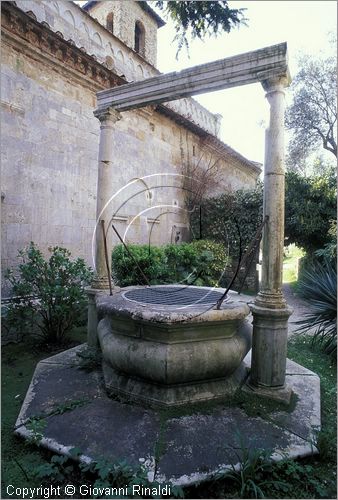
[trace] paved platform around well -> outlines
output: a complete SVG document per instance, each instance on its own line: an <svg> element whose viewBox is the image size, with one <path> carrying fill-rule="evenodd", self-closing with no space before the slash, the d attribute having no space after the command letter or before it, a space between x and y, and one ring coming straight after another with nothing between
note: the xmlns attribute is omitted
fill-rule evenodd
<svg viewBox="0 0 338 500"><path fill-rule="evenodd" d="M105 458L113 462L123 459L132 466L145 465L149 471L149 479L153 479L156 459L156 481L168 481L183 486L205 480L239 462L240 452L239 435L246 447L260 448L273 451L273 458L277 460L287 456L296 458L309 455L318 452L314 445L316 433L320 430L320 381L316 374L293 362L288 359L286 380L295 393L295 403L291 410L279 410L260 416L248 416L243 409L219 404L207 410L181 416L161 413L108 398L105 391L101 370L87 372L79 368L77 353L86 348L85 344L46 359L38 363L16 424L15 433L25 438L31 437L32 427L29 423L33 417L44 417L45 426L39 432L43 435L40 444L56 452L66 454L75 446L82 451L81 460ZM250 355L245 359L250 363Z"/></svg>

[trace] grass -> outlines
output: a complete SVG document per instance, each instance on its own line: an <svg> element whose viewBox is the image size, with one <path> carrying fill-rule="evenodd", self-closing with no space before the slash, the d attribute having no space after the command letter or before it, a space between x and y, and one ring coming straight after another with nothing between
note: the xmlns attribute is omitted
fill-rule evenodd
<svg viewBox="0 0 338 500"><path fill-rule="evenodd" d="M37 363L42 359L51 356L51 352L42 352L35 349L33 342L26 338L23 342L16 344L9 344L2 347L1 391L2 421L1 445L2 451L2 498L7 498L5 488L8 484L31 487L42 485L40 480L35 480L31 472L36 467L45 463L48 455L42 452L35 446L29 445L14 435L13 430L17 417L24 399ZM72 344L75 345L86 341L86 333L84 328L76 328L71 335Z"/></svg>
<svg viewBox="0 0 338 500"><path fill-rule="evenodd" d="M293 289L295 291L297 290L298 268L298 262L300 258L304 256L304 252L293 244L285 248L284 253L285 256L283 262L283 283L288 283Z"/></svg>
<svg viewBox="0 0 338 500"><path fill-rule="evenodd" d="M321 378L322 412L322 430L318 439L320 455L297 461L288 461L283 464L270 467L260 466L254 474L257 474L257 482L267 498L336 498L336 367L330 360L326 354L311 346L311 340L303 336L294 336L289 344L288 357L319 374ZM2 483L4 487L10 484L28 487L41 486L41 480L34 479L32 469L45 464L50 464L50 453L28 444L13 435L13 428L37 362L50 354L36 351L31 342L26 340L19 344L11 344L3 347L2 378ZM195 487L185 488L185 498L240 498L240 485L235 481L224 477ZM244 409L264 416L270 410L263 400L254 403L240 396L239 401ZM79 343L84 341L85 337L84 329L80 329L72 334L73 341ZM286 485L286 492L280 487L279 482ZM6 498L5 487L1 498Z"/></svg>

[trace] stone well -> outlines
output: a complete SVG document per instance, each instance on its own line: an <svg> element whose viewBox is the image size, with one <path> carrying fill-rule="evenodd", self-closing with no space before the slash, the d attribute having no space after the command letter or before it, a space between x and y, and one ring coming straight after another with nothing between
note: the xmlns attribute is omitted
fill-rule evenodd
<svg viewBox="0 0 338 500"><path fill-rule="evenodd" d="M251 327L246 318L250 312L247 303L237 301L233 293L219 311L215 309L216 302L222 296L222 292L203 287L171 286L134 287L126 288L112 296L101 296L98 300L98 313L99 317L98 336L103 356L103 369L106 388L111 395L124 396L133 401L150 406L170 407L192 403L220 399L231 396L246 377L247 373L242 361L251 347Z"/></svg>

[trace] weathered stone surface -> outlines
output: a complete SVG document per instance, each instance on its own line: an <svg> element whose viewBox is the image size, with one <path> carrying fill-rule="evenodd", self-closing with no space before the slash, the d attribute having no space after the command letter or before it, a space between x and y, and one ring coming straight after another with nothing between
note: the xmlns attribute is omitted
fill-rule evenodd
<svg viewBox="0 0 338 500"><path fill-rule="evenodd" d="M136 21L141 22L144 28L145 34L145 45L143 55L147 61L156 67L157 51L157 37L158 21L144 11L141 6L137 5L130 9L131 5L121 1L108 1L100 2L90 8L89 12L91 16L98 20L101 25L107 27L107 16L113 14L113 33L118 39L122 41L130 48L134 50L134 44L135 36L134 34Z"/></svg>
<svg viewBox="0 0 338 500"><path fill-rule="evenodd" d="M98 337L104 361L103 369L106 386L110 393L129 397L133 400L156 406L166 407L190 404L198 401L213 400L231 396L247 376L247 372L241 363L251 346L251 326L246 320L249 310L247 304L231 299L227 303L223 303L220 310L215 310L215 305L196 303L184 307L181 303L184 297L186 301L195 293L200 300L213 300L222 297L222 293L206 287L189 287L185 290L179 285L171 286L129 287L111 296L102 296L98 298L98 317L102 318L98 325ZM164 294L173 303L177 300L176 306L145 304L128 299L128 293L151 293L152 300L163 300ZM216 294L215 298L211 299L211 293Z"/></svg>
<svg viewBox="0 0 338 500"><path fill-rule="evenodd" d="M241 410L237 408L215 410L209 414L198 414L170 419L163 437L164 451L159 462L159 476L179 484L188 484L212 477L212 475L230 468L231 464L237 465L242 455L241 441L246 448L269 450L281 458L283 453L305 445L304 440L295 435L290 433L283 428L257 417L249 417Z"/></svg>
<svg viewBox="0 0 338 500"><path fill-rule="evenodd" d="M291 308L276 309L272 309L260 307L255 304L251 305L251 310L253 314L253 328L254 332L252 354L252 367L250 379L253 386L262 386L262 388L283 388L285 380L286 357L287 351L287 321L292 312Z"/></svg>
<svg viewBox="0 0 338 500"><path fill-rule="evenodd" d="M115 110L124 111L141 107L151 104L171 101L179 98L252 83L259 82L275 77L283 77L288 78L287 53L287 43L283 43L238 55L175 72L153 77L142 81L130 83L117 88L101 91L97 93L98 108L114 107Z"/></svg>
<svg viewBox="0 0 338 500"><path fill-rule="evenodd" d="M97 61L122 76L128 81L135 81L160 74L154 65L154 60L156 48L156 36L153 19L145 21L148 16L139 6L137 2L128 5L127 10L125 2L114 1L113 3L101 2L98 10L91 11L93 17L89 16L75 3L59 3L56 12L54 2L44 1L38 2L34 0L18 0L17 4L24 12L28 11L33 12L39 22L47 23L52 31L63 36L64 40L72 39L72 46L78 47L81 51L94 56ZM198 125L208 132L217 136L219 128L219 116L211 113L201 105L192 99L187 98L178 100L165 106ZM133 44L133 22L141 13L142 21L147 30L145 58L128 47ZM115 21L116 35L123 33L127 35L128 43L124 43L123 36L121 40L105 29L106 25L105 13L116 9L118 11ZM7 103L12 109L16 109L15 105ZM100 17L101 25L95 20Z"/></svg>
<svg viewBox="0 0 338 500"><path fill-rule="evenodd" d="M83 257L92 266L94 253L93 234L96 220L97 164L99 145L99 121L92 115L96 104L95 92L113 81L115 85L123 80L118 74L125 73L125 81L138 79L128 68L133 64L144 68L144 76L159 74L157 70L96 22L75 4L60 2L58 13L53 2L17 1L18 8L13 2L2 3L2 78L1 82L2 130L2 269L17 266L17 252L32 241L38 244L47 257L49 246L60 245L69 248L73 255ZM183 158L192 158L194 148L196 158L204 157L206 165L221 157L220 168L224 175L222 190L254 186L260 169L216 139L213 146L206 144L207 133L216 134L214 115L189 99L184 99L170 116L162 110L129 111L115 126L114 134L116 141L113 183L111 187L114 223L127 242L138 242L160 244L170 241L173 225L187 230L187 216L184 209L181 175ZM107 54L119 61L119 70L109 71L103 64ZM151 222L168 209L170 213L160 217L150 236ZM40 23L48 22L47 17L54 19L50 32ZM35 13L37 21L26 15L26 10ZM186 116L185 125L181 125L174 120L182 120L182 114ZM118 243L117 237L112 235L112 244ZM103 45L95 43L100 37ZM75 45L66 42L71 38ZM3 297L9 292L4 288Z"/></svg>
<svg viewBox="0 0 338 500"><path fill-rule="evenodd" d="M288 74L276 74L262 79L262 84L266 92L266 96L270 106L270 114L269 127L266 131L265 142L263 215L265 222L263 233L262 252L262 277L259 292L251 309L254 317L253 329L252 366L249 384L256 391L267 397L282 400L289 401L291 396L291 390L285 383L285 376L288 329L288 318L292 313L292 309L288 307L282 293L282 276L284 236L285 189L284 136L285 87L289 86L290 78Z"/></svg>
<svg viewBox="0 0 338 500"><path fill-rule="evenodd" d="M308 370L307 373L286 375L286 384L293 392L294 396L297 400L294 411L290 415L286 416L283 412L274 412L269 416L276 424L281 425L285 428L301 437L310 443L315 444L317 435L321 427L321 421L320 416L321 412L320 397L320 380L318 376ZM296 371L302 371L301 366L294 363ZM288 370L288 364L291 360L287 360L287 372ZM302 397L298 398L301 393ZM306 379L311 376L311 379Z"/></svg>
<svg viewBox="0 0 338 500"><path fill-rule="evenodd" d="M241 363L235 371L222 378L211 378L201 381L193 381L174 384L154 383L149 379L127 375L115 370L110 363L103 362L103 369L105 384L108 394L114 397L118 396L125 400L148 407L152 407L156 409L174 408L197 403L212 402L231 398L245 380L248 374L245 364Z"/></svg>
<svg viewBox="0 0 338 500"><path fill-rule="evenodd" d="M126 287L112 297L107 295L99 295L96 300L98 314L99 320L112 313L117 314L122 318L136 319L141 320L148 321L152 323L166 323L170 324L191 323L217 322L224 321L241 321L249 314L250 310L247 301L251 299L246 296L240 296L235 293L230 291L228 295L229 300L223 302L219 310L215 308L215 305L197 303L189 307L165 306L148 304L146 305L139 302L130 301L123 297L126 291L143 287ZM205 290L205 294L215 289L208 287L202 287L188 286L187 289L200 289ZM183 285L170 285L170 288L174 288L181 289ZM216 289L221 295L225 290L222 288ZM151 288L156 289L157 285ZM157 287L162 288L162 284Z"/></svg>
<svg viewBox="0 0 338 500"><path fill-rule="evenodd" d="M155 460L157 464L157 479L161 481L170 480L175 484L192 484L213 477L216 472L223 471L238 463L241 453L240 438L244 447L253 447L272 451L274 460L280 460L283 456L296 457L306 456L317 452L314 443L314 431L320 429L320 397L318 376L292 362L287 362L288 381L296 396L294 407L259 417L249 417L240 408L218 405L212 408L191 411L183 416L163 413L109 399L102 389L99 372L84 373L72 364L77 351L85 347L81 346L49 358L38 364L18 419L16 433L25 438L29 436L29 429L23 425L28 416L40 415L42 411L81 399L88 402L63 413L47 416L41 445L59 453L67 454L72 447L79 447L82 451L81 460L104 458L111 461L123 460L136 467L141 461L148 467L150 480L154 478Z"/></svg>
<svg viewBox="0 0 338 500"><path fill-rule="evenodd" d="M52 441L60 442L66 447L78 447L85 452L86 456L98 459L103 457L112 462L124 460L128 454L128 463L134 467L140 466L140 459L146 460L154 455L154 447L159 437L160 427L160 418L155 414L142 408L104 399L96 399L85 406L76 408L72 411L68 412L66 429L64 425L64 415L56 415L49 418L45 433ZM82 433L78 432L79 422L87 422L82 429Z"/></svg>
<svg viewBox="0 0 338 500"><path fill-rule="evenodd" d="M37 367L36 371L28 392L30 397L25 400L19 417L16 425L20 425L33 416L48 415L56 411L58 407L69 404L72 401L78 401L85 404L98 397L104 395L104 389L101 378L101 375L96 372L88 373L80 369L74 364L70 365L54 363L40 362ZM86 387L86 394L82 391ZM54 384L49 383L52 379Z"/></svg>

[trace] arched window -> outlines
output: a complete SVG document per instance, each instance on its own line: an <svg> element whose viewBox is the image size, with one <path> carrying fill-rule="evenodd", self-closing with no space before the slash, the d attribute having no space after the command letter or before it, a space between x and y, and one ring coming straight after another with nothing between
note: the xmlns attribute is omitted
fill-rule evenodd
<svg viewBox="0 0 338 500"><path fill-rule="evenodd" d="M113 33L113 13L109 13L106 20L106 26L107 30Z"/></svg>
<svg viewBox="0 0 338 500"><path fill-rule="evenodd" d="M144 55L145 51L145 31L143 26L141 22L140 21L136 21L135 26L135 37L134 50L138 53L142 55Z"/></svg>

